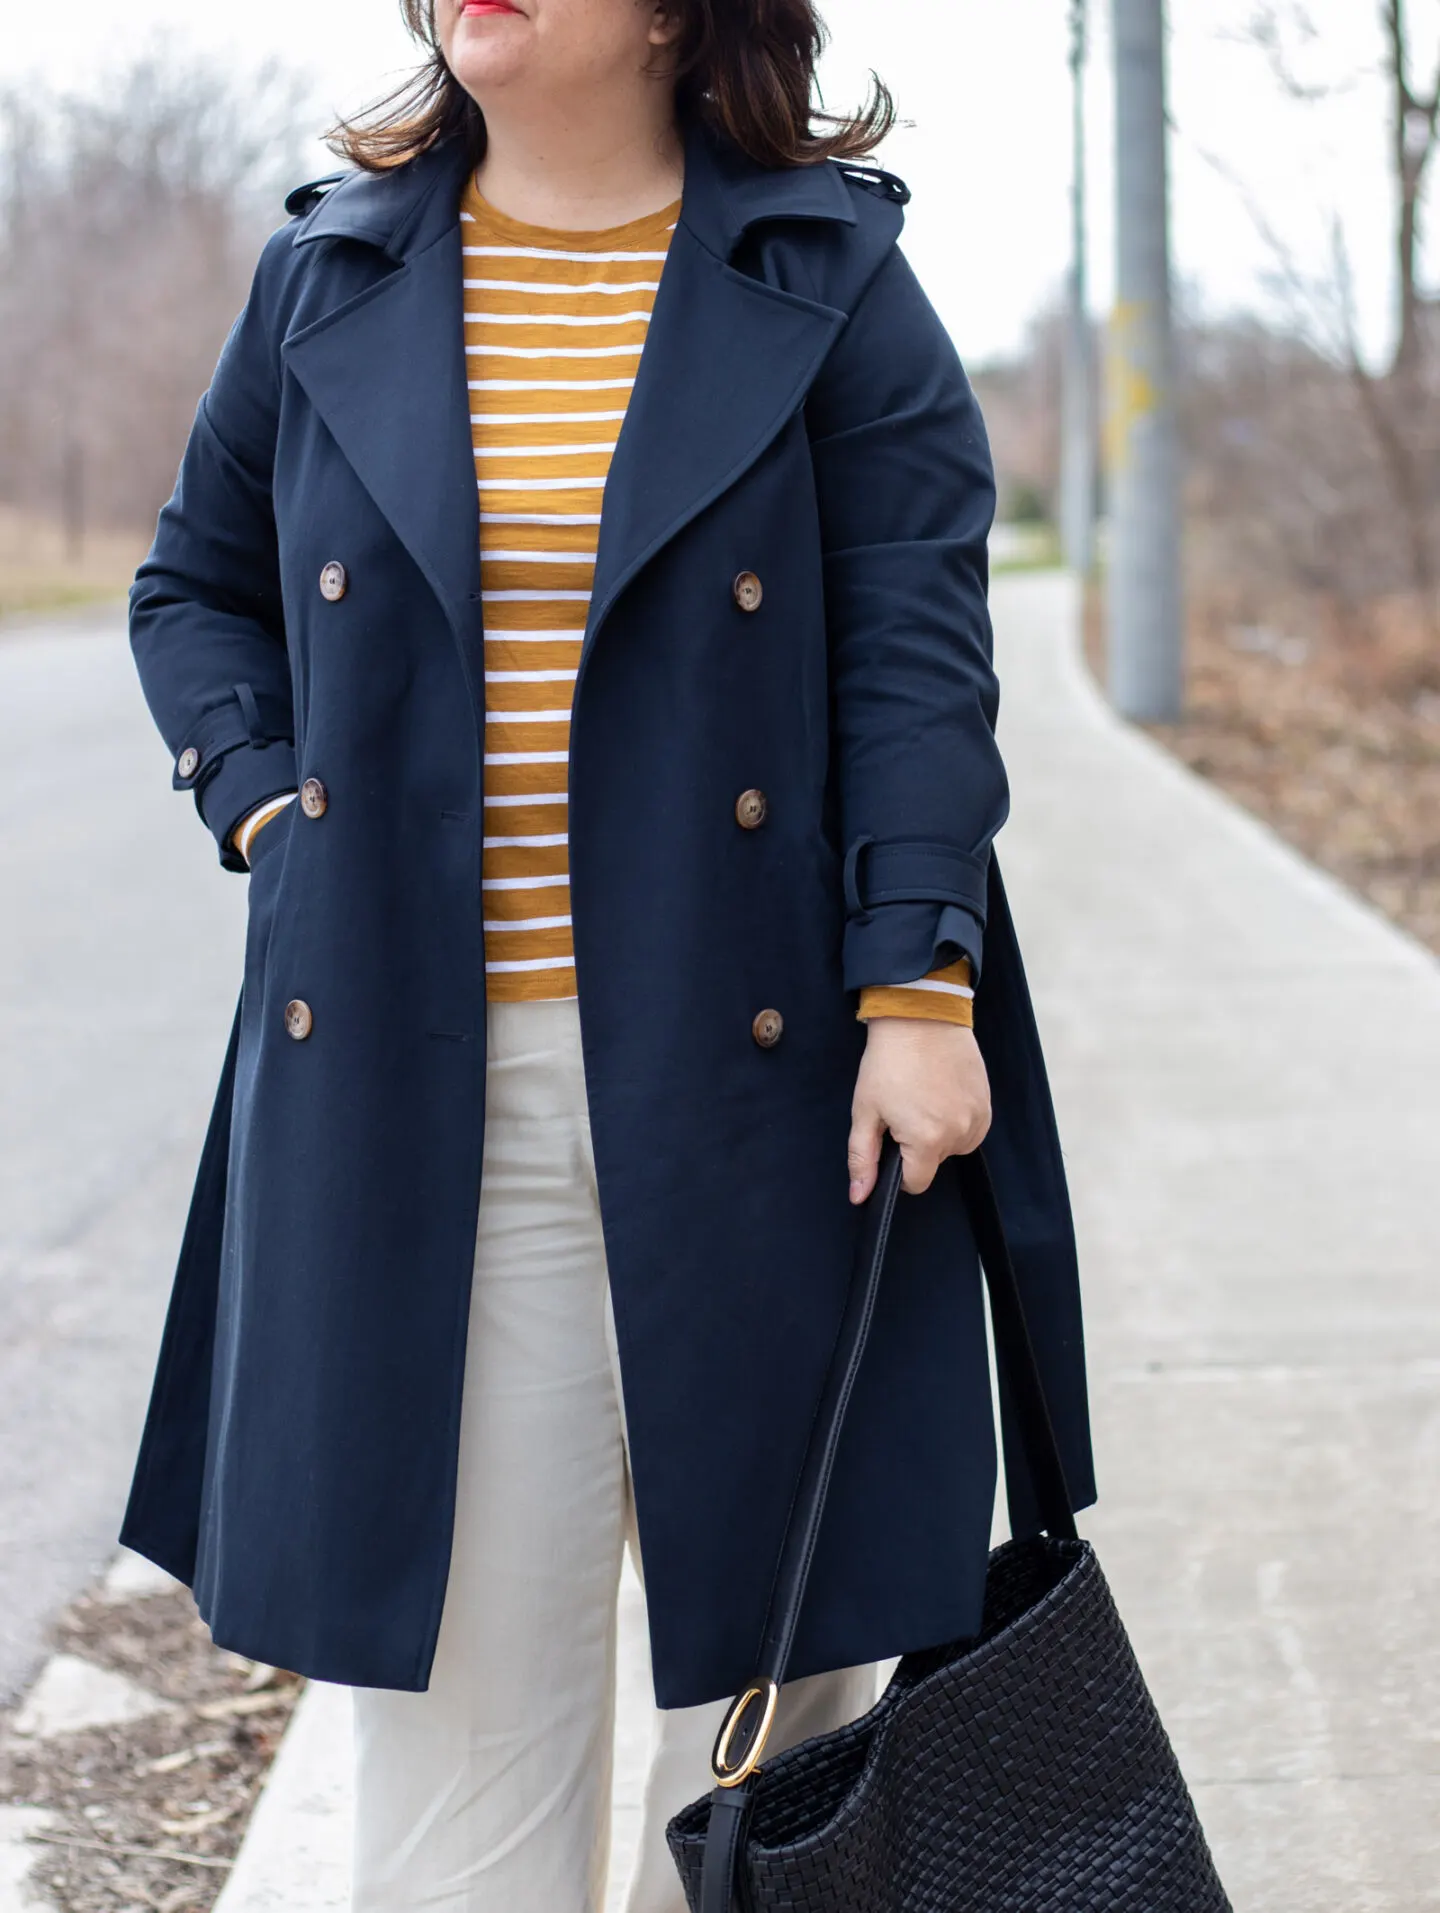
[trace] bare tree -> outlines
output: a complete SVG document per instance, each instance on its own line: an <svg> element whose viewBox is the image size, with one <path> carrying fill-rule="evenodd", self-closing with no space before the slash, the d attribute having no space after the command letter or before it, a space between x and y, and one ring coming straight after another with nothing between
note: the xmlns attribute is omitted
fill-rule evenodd
<svg viewBox="0 0 1440 1913"><path fill-rule="evenodd" d="M1376 0L1380 64L1386 78L1389 145L1395 194L1393 254L1395 263L1398 319L1392 370L1400 374L1413 367L1425 347L1422 309L1426 302L1420 283L1425 195L1440 133L1440 57L1424 85L1415 78L1417 59L1408 0ZM1280 86L1293 101L1319 103L1335 90L1334 82L1316 82L1302 78L1302 66L1309 55L1324 46L1324 35L1307 0L1259 0L1251 22L1250 37L1265 51Z"/></svg>
<svg viewBox="0 0 1440 1913"><path fill-rule="evenodd" d="M1308 275L1232 168L1220 166L1244 197L1289 299L1297 334L1313 339L1343 372L1350 388L1352 433L1345 449L1354 453L1357 429L1368 445L1361 462L1374 489L1372 504L1351 498L1366 518L1390 518L1395 536L1351 531L1340 549L1392 550L1402 565L1402 579L1428 632L1435 671L1440 672L1440 525L1437 521L1437 483L1440 479L1440 370L1432 348L1437 311L1422 282L1425 201L1440 130L1440 58L1427 84L1414 78L1419 59L1408 0L1375 0L1376 72L1383 75L1394 200L1395 344L1387 365L1376 372L1362 350L1348 247L1338 219L1332 221L1329 270ZM1285 95L1317 110L1352 80L1308 76L1326 53L1325 37L1310 0L1259 0L1252 15L1249 38L1262 48ZM1369 559L1357 569L1368 576L1374 568Z"/></svg>
<svg viewBox="0 0 1440 1913"><path fill-rule="evenodd" d="M304 107L305 84L276 65L240 73L166 49L136 61L92 95L0 92L0 500L44 518L64 518L73 549L89 523L146 526L167 494L192 411L246 290L259 245L281 218L281 185L294 181L314 118Z"/></svg>
<svg viewBox="0 0 1440 1913"><path fill-rule="evenodd" d="M1418 276L1423 198L1429 168L1437 145L1437 124L1440 120L1440 64L1433 72L1428 85L1418 92L1411 76L1411 56L1405 0L1382 0L1381 11L1391 89L1391 146L1398 201L1396 260L1400 315L1395 371L1403 375L1415 366L1422 349Z"/></svg>

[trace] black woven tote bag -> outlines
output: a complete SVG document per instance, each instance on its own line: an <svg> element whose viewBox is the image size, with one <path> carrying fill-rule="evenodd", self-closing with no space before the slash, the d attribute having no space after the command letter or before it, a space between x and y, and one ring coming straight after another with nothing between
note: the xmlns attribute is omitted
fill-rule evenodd
<svg viewBox="0 0 1440 1913"><path fill-rule="evenodd" d="M755 1679L733 1704L716 1742L714 1792L673 1818L667 1836L692 1913L1231 1913L1189 1794L1091 1547L1077 1538L1054 1434L987 1168L978 1154L958 1164L989 1290L997 1356L1044 1517L1044 1534L1000 1547L990 1559L981 1635L904 1658L878 1704L860 1721L759 1763L790 1654L841 1426L865 1345L902 1176L899 1150L887 1142L840 1332L785 1541Z"/></svg>

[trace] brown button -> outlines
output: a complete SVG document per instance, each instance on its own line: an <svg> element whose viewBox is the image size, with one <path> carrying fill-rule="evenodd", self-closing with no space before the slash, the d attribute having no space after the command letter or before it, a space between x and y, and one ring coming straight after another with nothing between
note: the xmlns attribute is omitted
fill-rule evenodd
<svg viewBox="0 0 1440 1913"><path fill-rule="evenodd" d="M780 1013L773 1009L765 1009L755 1017L752 1026L752 1032L755 1042L763 1049L772 1049L780 1042L784 1028L784 1020Z"/></svg>
<svg viewBox="0 0 1440 1913"><path fill-rule="evenodd" d="M300 793L301 808L308 818L317 819L324 815L328 807L328 792L325 785L318 778L310 777L303 783Z"/></svg>
<svg viewBox="0 0 1440 1913"><path fill-rule="evenodd" d="M735 806L736 818L741 827L747 830L756 830L765 823L768 813L768 801L764 792L757 789L751 789L742 793Z"/></svg>
<svg viewBox="0 0 1440 1913"><path fill-rule="evenodd" d="M199 768L200 760L199 751L193 747L188 747L181 752L177 762L177 769L179 776L183 779L191 779Z"/></svg>
<svg viewBox="0 0 1440 1913"><path fill-rule="evenodd" d="M285 1007L284 1018L286 1031L295 1041L302 1041L310 1036L313 1026L313 1018L311 1010L307 1003L299 999L290 1001Z"/></svg>
<svg viewBox="0 0 1440 1913"><path fill-rule="evenodd" d="M735 578L733 589L735 600L740 609L747 613L754 613L759 609L763 599L763 588L760 580L756 574L750 571L743 571Z"/></svg>
<svg viewBox="0 0 1440 1913"><path fill-rule="evenodd" d="M348 588L348 578L345 566L337 561L330 561L323 568L320 574L320 590L323 597L329 602L337 602L345 596Z"/></svg>

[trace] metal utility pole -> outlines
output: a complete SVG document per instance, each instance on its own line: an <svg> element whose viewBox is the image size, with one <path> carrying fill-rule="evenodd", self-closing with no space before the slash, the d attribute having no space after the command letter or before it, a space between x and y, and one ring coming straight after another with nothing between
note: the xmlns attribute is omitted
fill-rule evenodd
<svg viewBox="0 0 1440 1913"><path fill-rule="evenodd" d="M1088 305L1087 177L1085 87L1087 48L1087 0L1071 0L1071 69L1073 89L1072 250L1064 376L1061 493L1061 529L1065 563L1083 578L1093 570L1095 551L1095 418L1094 359Z"/></svg>
<svg viewBox="0 0 1440 1913"><path fill-rule="evenodd" d="M1179 718L1182 704L1183 601L1181 580L1180 461L1175 401L1168 192L1168 132L1166 112L1166 29L1164 0L1112 0L1116 114L1117 287L1108 348L1108 468L1112 531L1108 570L1110 694L1117 709L1130 718L1164 722Z"/></svg>

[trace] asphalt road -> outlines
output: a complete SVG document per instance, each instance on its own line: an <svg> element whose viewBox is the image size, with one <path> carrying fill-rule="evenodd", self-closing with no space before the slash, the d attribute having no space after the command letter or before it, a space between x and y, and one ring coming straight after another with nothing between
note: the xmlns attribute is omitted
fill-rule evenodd
<svg viewBox="0 0 1440 1913"><path fill-rule="evenodd" d="M0 627L0 1699L19 1690L40 1662L45 1623L112 1555L196 1160L229 1028L243 949L245 882L220 871L211 843L186 801L170 791L168 756L143 704L129 655L119 608L41 625Z"/></svg>

